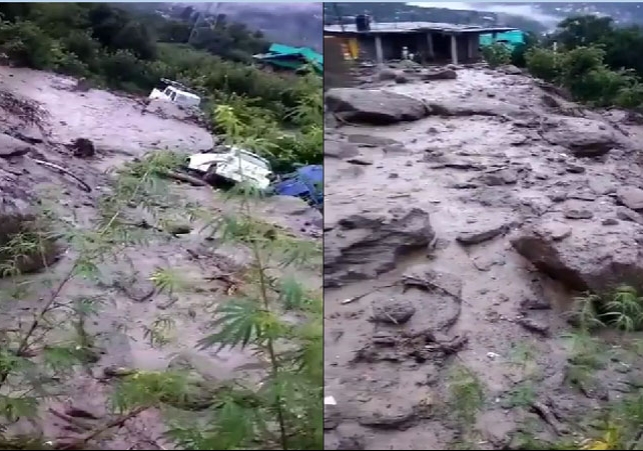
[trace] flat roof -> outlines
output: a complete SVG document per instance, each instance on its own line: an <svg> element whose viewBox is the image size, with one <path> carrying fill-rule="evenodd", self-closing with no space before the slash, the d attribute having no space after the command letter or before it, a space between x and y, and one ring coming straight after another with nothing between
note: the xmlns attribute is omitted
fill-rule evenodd
<svg viewBox="0 0 643 451"><path fill-rule="evenodd" d="M506 27L486 27L471 25L463 25L443 23L425 22L379 22L370 24L370 30L362 31L358 31L355 24L335 25L328 25L324 26L324 31L330 33L373 34L396 33L408 33L428 31L447 33L487 33L513 31L518 28Z"/></svg>

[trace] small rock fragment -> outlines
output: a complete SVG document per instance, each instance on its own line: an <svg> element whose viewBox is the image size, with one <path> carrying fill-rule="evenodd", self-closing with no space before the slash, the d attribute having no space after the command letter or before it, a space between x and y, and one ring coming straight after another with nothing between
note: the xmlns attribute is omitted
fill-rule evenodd
<svg viewBox="0 0 643 451"><path fill-rule="evenodd" d="M495 238L495 237L504 233L509 230L509 224L505 223L496 225L492 225L488 227L481 228L478 230L460 233L455 240L464 245L468 245L479 244L485 241Z"/></svg>
<svg viewBox="0 0 643 451"><path fill-rule="evenodd" d="M574 202L569 202L565 207L563 212L565 217L569 219L590 219L593 217L593 213L585 204Z"/></svg>
<svg viewBox="0 0 643 451"><path fill-rule="evenodd" d="M625 187L619 188L616 192L617 199L620 203L633 210L643 210L643 190L639 188L631 186L627 186Z"/></svg>
<svg viewBox="0 0 643 451"><path fill-rule="evenodd" d="M373 315L371 320L377 322L393 324L403 324L409 321L411 317L415 314L416 310L412 303L406 300L398 300L394 298L376 301L373 304Z"/></svg>
<svg viewBox="0 0 643 451"><path fill-rule="evenodd" d="M360 165L371 165L373 164L373 160L371 158L361 155L353 157L352 157L346 160L349 163Z"/></svg>
<svg viewBox="0 0 643 451"><path fill-rule="evenodd" d="M518 323L526 329L544 336L549 336L549 327L548 325L535 320L531 318L519 318Z"/></svg>

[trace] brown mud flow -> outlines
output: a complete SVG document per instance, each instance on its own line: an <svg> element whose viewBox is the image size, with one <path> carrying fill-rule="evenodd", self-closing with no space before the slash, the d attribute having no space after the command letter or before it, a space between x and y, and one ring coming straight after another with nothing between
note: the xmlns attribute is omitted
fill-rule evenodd
<svg viewBox="0 0 643 451"><path fill-rule="evenodd" d="M45 437L71 441L86 434L88 430L74 426L74 411L91 429L106 422L112 384L123 371L188 368L207 381L223 381L235 377L255 377L264 366L252 353L243 351L198 351L195 346L208 332L210 318L202 313L205 307L225 298L236 273L250 265L251 257L245 249L215 243L208 239L197 225L186 224L183 215L183 224L172 231L156 237L146 247L129 249L116 260L101 266L102 277L99 284L78 277L66 284L60 299L102 297L101 314L84 325L94 340L95 360L88 371L80 371L60 383L62 395L59 399L42 403L36 424L21 420L11 426L10 432L30 434L42 432ZM168 149L191 153L213 148L212 134L182 112L158 104L144 112L145 102L99 90L78 89L75 80L36 71L3 67L0 71L0 118L0 191L3 203L2 222L4 226L38 203L40 193L45 192L56 199L55 212L77 226L88 227L97 216L97 204L101 195L108 191L113 176L109 171L150 151ZM1 327L11 330L20 324L29 325L50 290L51 284L62 279L74 260L73 250L54 249L49 262L58 261L47 270L20 276L30 284L30 294L18 302L8 300L2 303ZM164 427L158 411L150 409L130 420L114 434L107 434L96 442L101 449L173 449L161 437ZM255 214L299 236L321 235L314 224L321 221L301 200L278 197L266 201ZM160 267L178 271L186 281L198 281L199 286L178 297L155 294L150 277ZM216 213L231 207L220 196L208 189L175 183L170 185L170 195L188 202L199 202ZM175 325L164 347L153 347L145 331L160 317L171 317ZM321 285L320 274L302 268L296 275L313 289ZM60 166L90 187L90 192L75 179L35 160ZM16 279L0 281L2 290L11 290Z"/></svg>
<svg viewBox="0 0 643 451"><path fill-rule="evenodd" d="M554 89L520 73L515 66L492 70L480 65L426 70L390 70L362 77L362 87L330 89L326 94L325 182L325 291L326 395L336 402L326 405L326 448L331 449L523 449L525 437L557 442L591 435L589 423L603 406L635 392L643 382L641 359L624 351L626 341L602 337L589 354L601 362L578 377L572 375L580 350L563 335L573 332L566 315L575 294L641 278L643 270L639 241L643 238L643 194L640 146L643 128L621 111L589 111L561 97Z"/></svg>

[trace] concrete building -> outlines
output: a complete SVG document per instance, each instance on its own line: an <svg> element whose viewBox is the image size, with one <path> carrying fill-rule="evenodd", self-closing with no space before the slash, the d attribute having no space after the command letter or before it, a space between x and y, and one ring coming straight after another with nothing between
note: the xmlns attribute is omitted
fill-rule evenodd
<svg viewBox="0 0 643 451"><path fill-rule="evenodd" d="M455 64L478 61L480 57L480 35L487 34L494 36L498 33L516 30L515 28L499 27L486 27L425 22L372 23L366 16L358 16L354 24L336 25L328 25L324 27L324 35L339 38L358 46L360 58L373 60L379 63L393 59L401 59L404 46L421 61L427 63L445 63L450 62Z"/></svg>

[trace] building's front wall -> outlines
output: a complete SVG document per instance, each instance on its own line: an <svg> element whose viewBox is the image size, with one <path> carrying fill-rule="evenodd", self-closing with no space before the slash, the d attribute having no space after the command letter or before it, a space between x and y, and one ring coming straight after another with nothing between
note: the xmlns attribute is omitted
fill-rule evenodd
<svg viewBox="0 0 643 451"><path fill-rule="evenodd" d="M402 54L402 47L406 46L410 53L416 54L421 61L440 63L448 63L452 61L451 48L451 35L439 33L431 33L433 37L434 58L429 58L428 32L417 32L413 33L399 33L379 34L381 41L383 61L400 59ZM475 33L463 33L455 36L459 63L473 62L480 60L479 41L479 35ZM377 58L377 54L374 34L357 35L357 43L360 59L375 61Z"/></svg>

